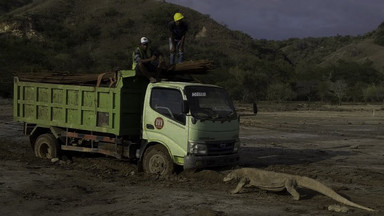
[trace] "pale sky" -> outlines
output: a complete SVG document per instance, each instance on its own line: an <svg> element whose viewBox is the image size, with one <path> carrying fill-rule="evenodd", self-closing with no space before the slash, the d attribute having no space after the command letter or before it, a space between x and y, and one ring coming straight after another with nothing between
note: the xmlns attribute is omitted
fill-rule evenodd
<svg viewBox="0 0 384 216"><path fill-rule="evenodd" d="M362 35L375 29L384 21L384 0L166 0L166 2L182 5L198 11L203 14L207 14L219 23L227 25L230 29L243 31L256 39L260 39L281 40L295 37L299 38L344 35L351 35L353 36Z"/></svg>

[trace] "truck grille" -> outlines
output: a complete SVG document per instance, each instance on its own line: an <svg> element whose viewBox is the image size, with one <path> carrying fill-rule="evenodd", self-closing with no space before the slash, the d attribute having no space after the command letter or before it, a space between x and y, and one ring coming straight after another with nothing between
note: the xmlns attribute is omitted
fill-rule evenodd
<svg viewBox="0 0 384 216"><path fill-rule="evenodd" d="M231 142L208 142L207 145L208 155L218 155L229 154L233 153L233 151L235 143L234 141L229 141Z"/></svg>

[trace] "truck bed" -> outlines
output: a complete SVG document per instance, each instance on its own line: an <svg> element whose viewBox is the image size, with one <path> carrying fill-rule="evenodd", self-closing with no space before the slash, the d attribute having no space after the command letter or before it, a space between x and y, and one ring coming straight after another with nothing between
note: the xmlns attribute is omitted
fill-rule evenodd
<svg viewBox="0 0 384 216"><path fill-rule="evenodd" d="M58 127L109 133L120 136L125 135L135 136L140 134L140 121L142 110L143 99L147 82L145 79L135 75L135 71L120 71L115 76L116 79L111 86L109 76L100 76L96 74L72 75L63 75L59 76L54 74L49 75L45 74L27 76L23 75L14 77L14 116L15 120L33 124ZM97 82L97 77L101 77L99 82Z"/></svg>

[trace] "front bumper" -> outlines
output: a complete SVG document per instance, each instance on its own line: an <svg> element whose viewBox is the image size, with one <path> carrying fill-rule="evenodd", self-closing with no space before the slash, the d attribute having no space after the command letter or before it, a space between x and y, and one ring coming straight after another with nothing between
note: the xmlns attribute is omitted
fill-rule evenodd
<svg viewBox="0 0 384 216"><path fill-rule="evenodd" d="M201 156L191 155L185 156L184 161L184 169L206 168L211 167L212 167L233 166L238 164L239 160L239 154L237 153L235 154L226 155L212 156Z"/></svg>

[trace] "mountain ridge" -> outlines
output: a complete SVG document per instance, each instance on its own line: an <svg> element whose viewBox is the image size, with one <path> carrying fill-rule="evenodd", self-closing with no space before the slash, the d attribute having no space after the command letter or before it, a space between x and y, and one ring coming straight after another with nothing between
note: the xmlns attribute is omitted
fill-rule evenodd
<svg viewBox="0 0 384 216"><path fill-rule="evenodd" d="M150 0L133 0L129 1L117 0L106 1L98 0L68 1L58 0L16 1L6 0L6 8L0 4L0 11L6 11L0 18L0 37L2 38L0 56L2 60L1 73L5 74L4 80L9 82L13 74L20 72L60 71L100 73L118 68L127 69L131 66L131 54L141 36L150 37L152 45L168 56L168 32L167 25L175 12L183 12L190 27L187 37L185 55L187 60L210 59L215 61L216 69L209 74L198 79L203 82L219 84L228 88L233 99L250 101L255 100L275 100L283 92L292 91L287 100L304 98L299 90L302 83L316 82L309 88L316 89L316 98L321 100L319 86L323 82L334 82L338 79L349 79L343 75L328 78L328 70L341 62L349 62L362 64L366 67L371 67L377 72L371 73L378 77L384 72L379 60L384 50L375 42L380 28L363 36L354 37L348 36L340 36L316 38L292 39L281 41L257 40L242 32L230 30L225 26L194 10L165 2ZM11 92L9 83L0 88L0 92ZM359 50L354 58L346 58L355 50ZM356 82L347 80L352 89ZM373 50L363 47L375 47L377 52L369 52ZM371 83L366 83L360 88L367 88ZM376 85L382 82L381 76L377 81ZM368 59L371 63L360 60L364 58ZM328 88L328 97L332 98ZM362 94L357 99L362 100Z"/></svg>

